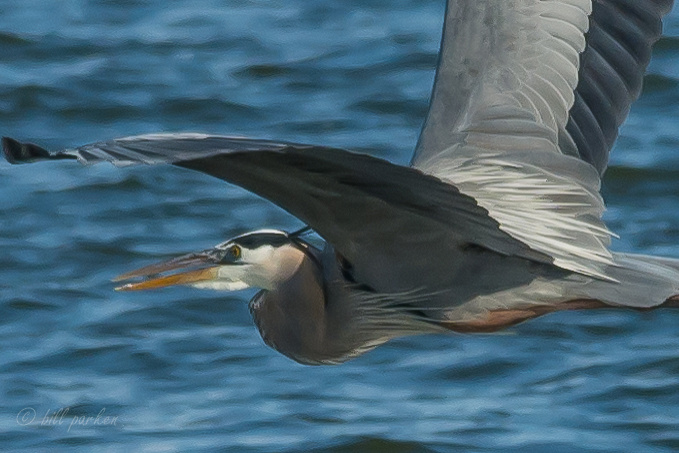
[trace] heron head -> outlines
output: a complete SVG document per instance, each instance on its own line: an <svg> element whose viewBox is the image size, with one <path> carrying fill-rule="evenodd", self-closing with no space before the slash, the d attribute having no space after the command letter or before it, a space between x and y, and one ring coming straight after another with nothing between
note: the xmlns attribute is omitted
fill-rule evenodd
<svg viewBox="0 0 679 453"><path fill-rule="evenodd" d="M292 277L305 259L309 259L310 245L299 239L299 234L273 230L261 230L244 234L222 243L212 248L141 268L117 277L114 281L120 281L141 278L142 281L126 284L115 289L125 291L153 289L177 285L186 285L199 288L232 291L253 287L271 290Z"/></svg>

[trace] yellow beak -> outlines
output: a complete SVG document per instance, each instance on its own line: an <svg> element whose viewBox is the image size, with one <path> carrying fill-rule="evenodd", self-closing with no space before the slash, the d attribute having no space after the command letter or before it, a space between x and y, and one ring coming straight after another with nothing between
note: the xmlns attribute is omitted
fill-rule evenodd
<svg viewBox="0 0 679 453"><path fill-rule="evenodd" d="M114 279L115 282L141 277L147 279L140 282L130 283L114 288L118 291L133 291L153 289L177 285L185 285L203 281L208 281L215 280L218 276L218 268L207 252L201 252L182 256L171 260L144 267L124 274ZM178 270L183 269L191 269L182 271L171 275L160 276L159 274ZM190 268L201 267L198 269L192 269Z"/></svg>
<svg viewBox="0 0 679 453"><path fill-rule="evenodd" d="M153 278L140 282L127 284L115 288L116 291L134 291L154 289L170 286L179 285L184 285L198 282L215 280L218 275L218 267L212 267L210 268L190 271L157 278Z"/></svg>

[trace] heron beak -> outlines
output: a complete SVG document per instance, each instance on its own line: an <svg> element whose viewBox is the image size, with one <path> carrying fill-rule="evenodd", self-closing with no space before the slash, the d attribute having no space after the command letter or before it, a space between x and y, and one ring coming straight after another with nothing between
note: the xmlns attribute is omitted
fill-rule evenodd
<svg viewBox="0 0 679 453"><path fill-rule="evenodd" d="M186 285L218 279L218 267L207 252L199 252L186 255L163 262L144 267L118 276L112 281L116 282L136 278L145 278L140 282L130 283L114 288L118 291L133 291L154 289L177 285ZM170 275L160 275L160 274L175 271L181 271Z"/></svg>

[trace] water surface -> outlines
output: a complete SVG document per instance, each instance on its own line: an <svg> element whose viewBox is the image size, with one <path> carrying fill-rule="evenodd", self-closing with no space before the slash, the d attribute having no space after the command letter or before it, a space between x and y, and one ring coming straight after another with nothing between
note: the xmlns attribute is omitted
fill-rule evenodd
<svg viewBox="0 0 679 453"><path fill-rule="evenodd" d="M136 294L112 292L111 277L157 259L207 247L247 230L265 227L293 229L301 223L267 202L212 178L172 168L83 168L67 163L14 167L0 161L0 405L0 443L2 451L37 451L75 446L84 451L295 451L310 450L388 452L443 451L661 452L679 450L679 314L668 310L646 313L605 311L555 314L491 336L430 336L399 340L339 367L303 367L264 347L245 306L252 292L221 294L180 288ZM442 24L444 1L214 0L174 1L26 0L0 3L0 126L3 134L57 148L101 139L150 132L188 130L326 144L369 152L403 164L408 161L427 107ZM666 37L658 44L642 98L635 106L617 144L604 183L609 226L622 237L614 242L617 250L679 257L679 14L674 12L666 22ZM116 422L68 426L98 415L116 417ZM62 419L49 418L62 409Z"/></svg>

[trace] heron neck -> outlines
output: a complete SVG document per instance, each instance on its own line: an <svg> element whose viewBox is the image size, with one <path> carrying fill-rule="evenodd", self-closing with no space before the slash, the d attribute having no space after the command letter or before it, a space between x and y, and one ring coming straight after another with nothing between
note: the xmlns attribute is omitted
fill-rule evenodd
<svg viewBox="0 0 679 453"><path fill-rule="evenodd" d="M325 345L327 326L325 297L322 276L322 270L316 262L306 256L302 263L292 277L281 283L274 289L261 291L250 302L251 313L263 339L268 345L294 360L304 363L322 363L321 355Z"/></svg>

